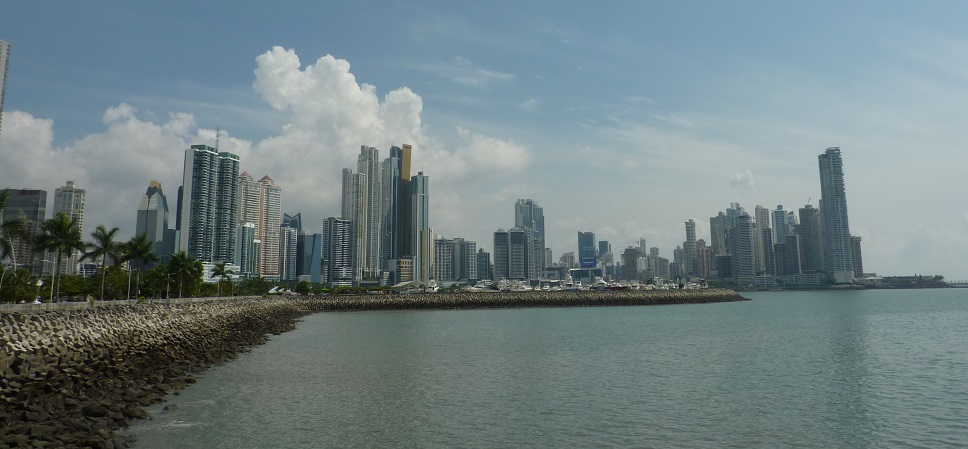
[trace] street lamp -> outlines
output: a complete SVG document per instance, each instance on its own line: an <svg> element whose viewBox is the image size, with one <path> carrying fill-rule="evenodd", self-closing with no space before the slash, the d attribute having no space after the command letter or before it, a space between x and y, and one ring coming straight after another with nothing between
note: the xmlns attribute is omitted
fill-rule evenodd
<svg viewBox="0 0 968 449"><path fill-rule="evenodd" d="M128 279L128 283L127 300L130 301L131 285L131 269L130 260L127 264L127 270L129 274Z"/></svg>
<svg viewBox="0 0 968 449"><path fill-rule="evenodd" d="M54 297L53 298L54 292L54 281L53 283L54 276L52 270L52 276L50 288L51 289L50 298L50 303L53 303ZM46 259L42 259L42 269L41 278L43 277L46 270L47 264L51 262ZM39 297L39 286L38 288L38 292L37 296Z"/></svg>

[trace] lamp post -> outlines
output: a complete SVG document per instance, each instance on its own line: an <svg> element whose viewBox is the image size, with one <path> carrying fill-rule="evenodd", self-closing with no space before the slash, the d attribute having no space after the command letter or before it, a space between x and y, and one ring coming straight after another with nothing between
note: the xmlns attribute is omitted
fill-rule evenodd
<svg viewBox="0 0 968 449"><path fill-rule="evenodd" d="M52 270L52 276L50 288L51 289L50 298L50 303L53 303L54 299L54 284L53 280L54 276ZM42 259L42 268L41 279L46 271L47 264L51 262L46 259ZM38 288L38 298L39 296L39 286Z"/></svg>
<svg viewBox="0 0 968 449"><path fill-rule="evenodd" d="M127 296L127 300L130 301L131 285L131 269L130 260L127 265L127 270L129 274L128 277L128 285Z"/></svg>

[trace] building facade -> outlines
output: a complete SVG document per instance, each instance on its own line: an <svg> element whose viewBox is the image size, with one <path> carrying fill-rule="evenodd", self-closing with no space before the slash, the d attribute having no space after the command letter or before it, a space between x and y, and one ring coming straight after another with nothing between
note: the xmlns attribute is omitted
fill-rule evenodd
<svg viewBox="0 0 968 449"><path fill-rule="evenodd" d="M53 208L53 215L63 213L76 222L82 236L85 235L84 230L84 226L85 190L76 187L75 182L68 180L64 186L55 189ZM62 274L72 275L77 274L77 267L83 255L79 250L71 254L63 256L60 265Z"/></svg>
<svg viewBox="0 0 968 449"><path fill-rule="evenodd" d="M853 260L845 188L842 154L839 147L831 147L818 156L821 191L821 197L820 210L824 225L825 260L828 279L835 283L851 283L854 279L854 264Z"/></svg>

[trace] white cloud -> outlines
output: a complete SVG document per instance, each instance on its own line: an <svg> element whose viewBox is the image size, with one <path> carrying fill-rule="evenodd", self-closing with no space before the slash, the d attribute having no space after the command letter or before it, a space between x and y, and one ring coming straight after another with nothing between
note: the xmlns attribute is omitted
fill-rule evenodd
<svg viewBox="0 0 968 449"><path fill-rule="evenodd" d="M543 102L539 99L530 99L518 105L520 108L527 111L533 111L537 109Z"/></svg>
<svg viewBox="0 0 968 449"><path fill-rule="evenodd" d="M422 67L424 71L441 75L456 83L475 88L485 88L495 83L509 82L514 79L514 75L509 73L481 68L476 65L473 61L461 56L457 56L452 61L445 63L435 63Z"/></svg>
<svg viewBox="0 0 968 449"><path fill-rule="evenodd" d="M750 191L754 189L754 183L751 171L747 170L744 172L737 172L729 178L729 183L730 187L742 191Z"/></svg>
<svg viewBox="0 0 968 449"><path fill-rule="evenodd" d="M460 127L453 142L443 142L431 136L421 118L423 99L407 87L394 89L379 99L375 86L357 83L348 62L327 55L304 67L294 51L277 47L257 57L253 88L272 108L285 114L288 123L275 134L254 142L233 137L230 129L221 129L218 149L239 154L242 168L258 178L267 174L283 187L283 210L288 213L302 212L307 230L318 233L323 217L339 214L340 174L343 167L353 167L361 145L376 146L384 156L390 145L413 144L413 172L424 168L432 183L432 224L437 231L457 236L486 222L487 212L472 205L485 200L490 192L479 183L502 183L530 165L531 149L512 141L486 136ZM53 148L54 120L37 118L23 111L5 112L0 140L0 179L9 184L1 187L46 189L49 193L69 179L87 191L85 232L89 234L97 224L120 227L123 236L133 235L137 204L150 180L161 180L173 212L183 167L184 150L193 144L215 145L216 130L198 128L193 113L171 112L163 123L142 118L155 116L153 112L140 113L133 105L122 103L107 109L102 116L105 129L88 135L61 148Z"/></svg>

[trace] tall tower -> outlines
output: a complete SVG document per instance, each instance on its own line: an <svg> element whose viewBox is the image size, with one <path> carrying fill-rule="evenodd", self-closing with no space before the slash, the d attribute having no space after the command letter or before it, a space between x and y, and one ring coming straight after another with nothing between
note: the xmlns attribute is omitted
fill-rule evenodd
<svg viewBox="0 0 968 449"><path fill-rule="evenodd" d="M594 268L597 264L597 259L595 254L596 250L596 244L594 232L584 232L578 231L578 261L581 268Z"/></svg>
<svg viewBox="0 0 968 449"><path fill-rule="evenodd" d="M433 234L429 220L429 179L422 171L412 177L409 186L411 194L411 215L413 222L413 231L411 242L413 253L413 264L414 280L426 283L432 275L433 253Z"/></svg>
<svg viewBox="0 0 968 449"><path fill-rule="evenodd" d="M538 279L545 267L544 260L545 235L543 209L534 200L528 199L519 199L515 204L515 226L525 228L529 230L531 239L528 250L528 259L526 263L526 274L527 278Z"/></svg>
<svg viewBox="0 0 968 449"><path fill-rule="evenodd" d="M351 253L354 270L354 281L359 281L363 279L363 268L365 260L366 220L366 212L368 211L367 196L365 192L366 186L366 176L360 173L356 173L351 169L345 168L342 173L342 189L341 218L345 219L350 221L352 234L351 245Z"/></svg>
<svg viewBox="0 0 968 449"><path fill-rule="evenodd" d="M685 273L687 278L697 275L698 271L696 268L696 233L695 222L692 218L685 222L686 239L683 246L685 263Z"/></svg>
<svg viewBox="0 0 968 449"><path fill-rule="evenodd" d="M821 203L820 208L824 226L825 253L826 271L830 279L835 283L851 283L854 279L854 264L852 255L851 238L849 227L842 158L840 147L831 147L818 156L821 188Z"/></svg>
<svg viewBox="0 0 968 449"><path fill-rule="evenodd" d="M730 253L732 257L732 272L735 282L740 285L750 285L754 283L755 269L753 239L753 226L751 217L743 211L740 214L736 215L734 224L730 231Z"/></svg>
<svg viewBox="0 0 968 449"><path fill-rule="evenodd" d="M800 263L802 272L809 274L816 273L822 270L822 245L820 228L822 225L820 218L819 210L809 204L799 209L800 224L799 239L800 249Z"/></svg>
<svg viewBox="0 0 968 449"><path fill-rule="evenodd" d="M758 274L767 272L767 252L773 252L772 243L768 249L764 244L764 234L771 233L770 218L770 212L767 208L757 205L754 209L754 248L756 263L756 271ZM772 261L772 257L768 258ZM771 243L773 238L770 238Z"/></svg>
<svg viewBox="0 0 968 449"><path fill-rule="evenodd" d="M0 131L2 131L2 120L6 81L10 51L10 45L7 41L0 40Z"/></svg>
<svg viewBox="0 0 968 449"><path fill-rule="evenodd" d="M267 175L258 181L260 196L260 200L258 229L261 246L260 277L279 279L281 274L280 269L280 230L282 218L282 188L274 183L275 182Z"/></svg>
<svg viewBox="0 0 968 449"><path fill-rule="evenodd" d="M332 286L352 286L354 281L354 272L351 252L352 244L351 221L342 218L330 217L323 221L322 246L322 258L323 262L322 271L323 282Z"/></svg>
<svg viewBox="0 0 968 449"><path fill-rule="evenodd" d="M169 227L169 210L166 197L159 181L151 180L145 193L140 200L136 218L135 235L145 235L146 241L151 244L155 254L159 257L159 261L166 261L171 256L171 240L165 245L165 234Z"/></svg>
<svg viewBox="0 0 968 449"><path fill-rule="evenodd" d="M508 230L500 229L493 233L494 268L493 279L495 282L504 279L509 279L510 274L509 259L509 249L510 243Z"/></svg>
<svg viewBox="0 0 968 449"><path fill-rule="evenodd" d="M260 200L259 185L248 172L243 172L239 177L238 181L239 185L239 205L238 224L252 223L257 224L259 219L259 204Z"/></svg>
<svg viewBox="0 0 968 449"><path fill-rule="evenodd" d="M381 214L383 207L381 165L378 148L363 145L358 160L357 172L363 176L362 194L365 198L359 225L362 232L362 247L358 253L361 257L359 267L362 271L362 278L374 278L379 277L382 235L381 231L382 225Z"/></svg>
<svg viewBox="0 0 968 449"><path fill-rule="evenodd" d="M182 251L202 262L234 262L236 246L235 239L239 197L237 180L239 175L239 156L225 152L219 153L216 149L206 145L192 145L185 153L185 160L180 208L179 226L180 234L178 251Z"/></svg>
<svg viewBox="0 0 968 449"><path fill-rule="evenodd" d="M55 189L53 214L64 213L77 223L82 235L84 235L83 229L85 198L85 190L76 187L74 181L67 181L65 186L61 187ZM76 269L81 257L80 251L75 253L63 256L61 263L61 273L72 275L76 273Z"/></svg>

